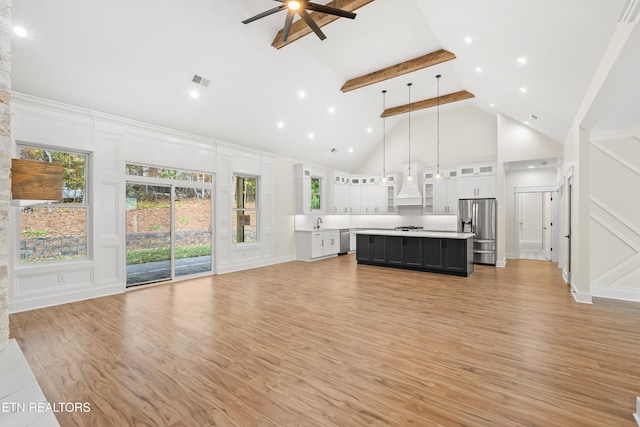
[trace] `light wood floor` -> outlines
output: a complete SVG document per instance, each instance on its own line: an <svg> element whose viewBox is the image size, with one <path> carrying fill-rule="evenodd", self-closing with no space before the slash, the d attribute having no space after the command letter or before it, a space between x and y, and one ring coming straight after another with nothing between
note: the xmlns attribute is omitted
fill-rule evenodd
<svg viewBox="0 0 640 427"><path fill-rule="evenodd" d="M140 289L115 296L11 315L9 323L49 402L91 402L91 413L57 414L61 426L205 426L289 426L428 425L502 426L525 425L554 426L633 426L634 398L640 394L640 304L600 299L593 305L576 304L554 263L511 259L505 269L477 265L473 276L464 278L357 265L352 255L312 263L294 262L253 270Z"/></svg>

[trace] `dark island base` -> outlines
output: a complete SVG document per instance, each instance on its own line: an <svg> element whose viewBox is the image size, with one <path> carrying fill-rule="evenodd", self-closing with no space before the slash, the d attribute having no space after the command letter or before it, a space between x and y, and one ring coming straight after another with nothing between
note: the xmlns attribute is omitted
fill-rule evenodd
<svg viewBox="0 0 640 427"><path fill-rule="evenodd" d="M400 269L418 271L432 273L451 275L464 277L468 277L471 273L464 271L455 271L432 268L413 267L411 266L395 265L386 263L376 262L361 261L357 261L357 264L376 266L383 267L387 267Z"/></svg>
<svg viewBox="0 0 640 427"><path fill-rule="evenodd" d="M357 234L356 259L358 264L381 266L427 272L453 275L467 277L474 272L472 237L464 239L379 235Z"/></svg>

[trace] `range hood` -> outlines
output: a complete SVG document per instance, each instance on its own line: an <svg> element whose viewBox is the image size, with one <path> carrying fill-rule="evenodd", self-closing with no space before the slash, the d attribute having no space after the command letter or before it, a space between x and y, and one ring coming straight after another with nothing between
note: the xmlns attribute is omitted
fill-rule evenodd
<svg viewBox="0 0 640 427"><path fill-rule="evenodd" d="M403 177L401 191L395 196L395 206L422 206L423 203L422 194L420 190L420 185L422 181L419 166L419 162L410 162L412 163L405 162L403 165ZM409 173L409 165L411 165L410 171L412 179L408 181Z"/></svg>

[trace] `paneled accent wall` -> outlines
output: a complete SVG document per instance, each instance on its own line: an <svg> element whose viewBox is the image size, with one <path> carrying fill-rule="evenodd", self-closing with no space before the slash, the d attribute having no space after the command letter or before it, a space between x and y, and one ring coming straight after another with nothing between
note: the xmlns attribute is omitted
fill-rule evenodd
<svg viewBox="0 0 640 427"><path fill-rule="evenodd" d="M9 176L11 152L11 128L10 103L11 81L11 51L10 47L11 33L11 0L0 0L0 344L8 341L9 331L8 304L9 281L8 272L9 226L10 180Z"/></svg>
<svg viewBox="0 0 640 427"><path fill-rule="evenodd" d="M125 186L127 178L124 164L132 163L205 172L214 175L214 272L221 273L287 261L294 256L274 258L274 235L284 231L275 229L273 216L274 170L274 158L271 154L211 139L17 93L13 93L12 140L1 147L8 152L0 160L7 158L14 144L25 143L45 147L78 151L89 155L89 173L88 254L86 258L47 263L20 263L18 258L19 227L16 220L0 230L10 242L0 247L0 262L9 247L9 264L13 266L8 285L8 310L15 312L123 292L126 286ZM259 243L232 245L231 227L232 201L232 179L234 172L260 177L260 210ZM19 214L17 207L11 207L15 217ZM8 235L17 237L12 242Z"/></svg>
<svg viewBox="0 0 640 427"><path fill-rule="evenodd" d="M591 136L590 156L590 236L590 262L591 292L593 296L598 296L640 301L640 133L640 128L630 130L595 134Z"/></svg>

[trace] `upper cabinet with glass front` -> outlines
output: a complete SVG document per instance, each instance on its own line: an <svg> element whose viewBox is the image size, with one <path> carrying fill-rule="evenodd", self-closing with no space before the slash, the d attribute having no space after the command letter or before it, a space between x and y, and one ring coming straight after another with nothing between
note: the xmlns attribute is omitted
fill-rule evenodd
<svg viewBox="0 0 640 427"><path fill-rule="evenodd" d="M496 162L483 162L481 163L462 165L458 165L458 193L460 199L473 198L492 198L496 197Z"/></svg>

